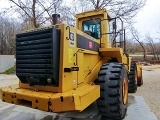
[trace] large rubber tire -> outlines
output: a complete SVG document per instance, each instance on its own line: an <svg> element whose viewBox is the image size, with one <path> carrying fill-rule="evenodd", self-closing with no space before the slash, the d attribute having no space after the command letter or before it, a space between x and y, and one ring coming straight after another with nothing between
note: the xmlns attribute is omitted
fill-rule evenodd
<svg viewBox="0 0 160 120"><path fill-rule="evenodd" d="M128 86L129 84L128 88L128 92L131 93L135 93L137 90L137 72L136 63L135 62L131 62L131 66L130 71L128 75L129 82Z"/></svg>
<svg viewBox="0 0 160 120"><path fill-rule="evenodd" d="M141 69L141 76L139 77L137 77L137 86L139 86L143 85L143 81L142 72L142 67Z"/></svg>
<svg viewBox="0 0 160 120"><path fill-rule="evenodd" d="M97 81L100 86L100 97L97 101L97 105L99 112L102 116L102 118L106 118L105 120L107 120L107 118L112 120L122 120L125 116L127 110L128 96L128 82L127 73L125 68L123 64L117 63L107 63L102 66L98 75L98 77Z"/></svg>

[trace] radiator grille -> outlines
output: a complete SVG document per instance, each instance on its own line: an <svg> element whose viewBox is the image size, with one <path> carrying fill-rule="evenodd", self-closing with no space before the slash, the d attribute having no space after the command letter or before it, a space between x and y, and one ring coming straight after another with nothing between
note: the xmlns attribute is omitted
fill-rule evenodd
<svg viewBox="0 0 160 120"><path fill-rule="evenodd" d="M16 73L22 83L27 83L30 85L58 85L59 77L59 72L60 46L60 31L56 29L52 28L48 28L50 29L46 29L34 31L26 33L17 34L16 37ZM49 82L48 84L47 79L51 79L52 81L50 84Z"/></svg>

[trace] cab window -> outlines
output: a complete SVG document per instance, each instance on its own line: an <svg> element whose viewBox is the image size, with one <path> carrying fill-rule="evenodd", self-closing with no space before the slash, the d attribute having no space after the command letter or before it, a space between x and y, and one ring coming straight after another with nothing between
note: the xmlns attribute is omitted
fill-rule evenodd
<svg viewBox="0 0 160 120"><path fill-rule="evenodd" d="M83 31L88 34L97 39L101 38L100 37L100 33L101 29L100 24L101 26L101 20L99 19L93 19L91 20L83 21L82 24L82 31Z"/></svg>

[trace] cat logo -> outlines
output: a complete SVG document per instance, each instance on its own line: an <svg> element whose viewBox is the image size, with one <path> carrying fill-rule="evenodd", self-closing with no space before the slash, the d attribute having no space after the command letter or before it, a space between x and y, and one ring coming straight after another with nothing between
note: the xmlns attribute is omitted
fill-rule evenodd
<svg viewBox="0 0 160 120"><path fill-rule="evenodd" d="M69 45L73 47L75 47L74 34L75 33L70 32L70 36L68 37L70 37L69 41Z"/></svg>

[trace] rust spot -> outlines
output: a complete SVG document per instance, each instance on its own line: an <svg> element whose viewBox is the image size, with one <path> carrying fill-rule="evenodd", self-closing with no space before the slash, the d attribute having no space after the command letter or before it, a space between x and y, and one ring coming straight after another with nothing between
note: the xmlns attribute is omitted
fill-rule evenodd
<svg viewBox="0 0 160 120"><path fill-rule="evenodd" d="M53 104L49 101L48 104L50 106Z"/></svg>
<svg viewBox="0 0 160 120"><path fill-rule="evenodd" d="M36 103L38 103L38 100L36 100Z"/></svg>
<svg viewBox="0 0 160 120"><path fill-rule="evenodd" d="M60 98L61 102L65 101L64 100L62 95Z"/></svg>

